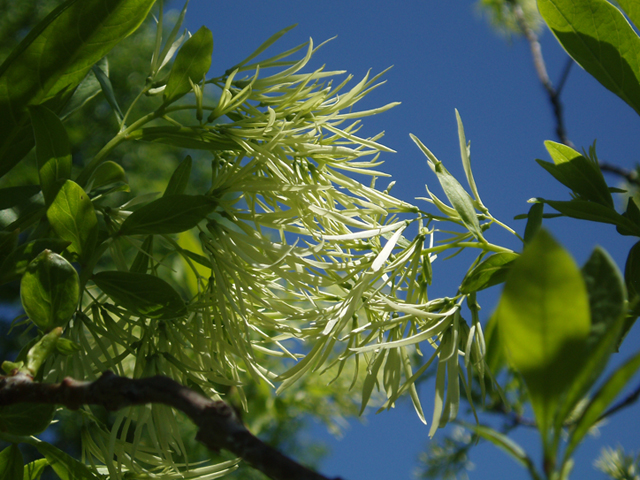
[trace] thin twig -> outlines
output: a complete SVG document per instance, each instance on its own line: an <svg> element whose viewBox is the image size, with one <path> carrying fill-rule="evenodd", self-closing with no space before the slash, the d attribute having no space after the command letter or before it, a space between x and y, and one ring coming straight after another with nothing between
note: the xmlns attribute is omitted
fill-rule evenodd
<svg viewBox="0 0 640 480"><path fill-rule="evenodd" d="M325 477L299 464L263 442L249 432L229 405L222 401L214 401L202 396L165 376L157 376L139 379L122 378L108 371L94 382L83 382L68 378L56 384L35 383L30 376L21 373L11 376L0 376L0 406L23 403L57 404L74 410L84 405L99 405L112 412L129 406L157 403L167 405L185 413L199 429L195 438L215 453L222 449L230 451L274 480L330 480Z"/></svg>
<svg viewBox="0 0 640 480"><path fill-rule="evenodd" d="M610 408L605 412L598 418L598 422L627 407L637 402L640 397L640 385L625 398Z"/></svg>
<svg viewBox="0 0 640 480"><path fill-rule="evenodd" d="M562 144L573 147L572 142L568 138L564 124L563 109L560 99L560 92L569 72L570 66L565 67L560 83L560 87L556 90L549 78L537 34L528 26L524 18L522 8L516 4L513 10L519 25L525 37L529 43L537 76L546 92L553 109L556 121L556 134Z"/></svg>
<svg viewBox="0 0 640 480"><path fill-rule="evenodd" d="M621 177L628 183L636 186L640 186L640 178L638 177L638 173L634 170L630 170L611 164L604 162L599 163L601 170L607 172L612 173Z"/></svg>

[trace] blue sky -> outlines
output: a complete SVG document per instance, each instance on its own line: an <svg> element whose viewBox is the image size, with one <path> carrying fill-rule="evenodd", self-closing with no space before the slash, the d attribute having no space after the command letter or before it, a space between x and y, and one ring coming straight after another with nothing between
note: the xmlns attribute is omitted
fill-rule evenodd
<svg viewBox="0 0 640 480"><path fill-rule="evenodd" d="M527 199L537 196L554 199L569 199L569 193L534 162L536 158L550 160L542 142L555 139L551 109L536 77L527 43L517 38L509 43L492 31L476 10L474 2L349 0L234 2L191 0L186 19L186 27L194 33L203 23L213 31L215 44L211 73L219 74L251 53L260 43L279 30L294 23L299 25L273 48L282 51L313 37L315 44L338 35L317 53L313 66L324 64L331 70L345 69L359 79L370 69L375 73L394 65L385 76L387 83L367 97L363 109L399 100L403 104L379 116L365 119L365 136L385 130L384 143L398 152L386 155L384 168L397 182L394 193L407 201L425 194L424 184L438 192L437 181L408 135L415 133L456 176L462 177L454 109L459 109L471 148L475 179L483 199L493 215L522 232L525 224L511 219L528 209ZM334 451L324 464L323 473L350 480L408 478L417 464L417 457L428 441L428 428L419 421L408 402L389 412L369 416L365 426L355 420L340 441L332 438L319 426L310 433L331 443ZM634 111L575 65L568 79L563 95L568 135L578 148L588 148L596 139L599 158L632 169L638 159L637 136L640 120ZM634 239L617 235L614 228L570 220L546 221L546 227L569 249L581 265L596 244L604 246L621 266ZM630 450L639 450L640 440L628 425L638 425L637 406L611 419L599 438L587 440L577 454L573 478L605 478L590 466L602 446L620 443ZM525 471L492 445L481 444L470 453L476 467L469 477L475 480L508 478L515 480L529 478ZM434 295L453 294L466 269L464 258L434 264ZM540 39L551 79L557 82L567 57L548 31ZM535 432L523 432L514 437L533 453L539 451ZM640 338L637 326L616 360L616 364L628 357ZM498 292L489 292L481 298L484 320L492 313ZM432 407L432 385L427 385L421 393L426 411ZM493 237L516 249L520 245L507 237ZM611 185L618 183L614 177L606 177Z"/></svg>

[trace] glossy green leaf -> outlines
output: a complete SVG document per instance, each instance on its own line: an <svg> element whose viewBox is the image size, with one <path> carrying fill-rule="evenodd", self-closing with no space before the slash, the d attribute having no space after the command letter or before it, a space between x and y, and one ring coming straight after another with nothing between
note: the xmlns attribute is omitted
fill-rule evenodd
<svg viewBox="0 0 640 480"><path fill-rule="evenodd" d="M640 210L637 205L633 197L629 197L627 204L627 208L622 216L630 222L635 227L631 230L627 225L623 226L619 225L616 229L622 235L637 235L640 228Z"/></svg>
<svg viewBox="0 0 640 480"><path fill-rule="evenodd" d="M178 166L172 175L166 188L163 196L177 195L184 194L190 177L192 165L192 158L188 155Z"/></svg>
<svg viewBox="0 0 640 480"><path fill-rule="evenodd" d="M46 214L52 228L61 239L71 242L68 251L77 254L81 259L86 261L93 251L96 245L98 228L96 214L92 203L85 191L78 184L68 179L60 189L53 202L49 207Z"/></svg>
<svg viewBox="0 0 640 480"><path fill-rule="evenodd" d="M640 367L640 353L637 353L614 372L600 388L588 404L572 432L567 449L566 454L568 457L617 396L637 372Z"/></svg>
<svg viewBox="0 0 640 480"><path fill-rule="evenodd" d="M543 440L546 444L549 431L558 408L558 402L579 371L586 353L585 342L591 327L587 290L581 274L571 257L543 228L525 248L521 256L511 268L496 313L501 341L514 368L522 374L528 389L531 402Z"/></svg>
<svg viewBox="0 0 640 480"><path fill-rule="evenodd" d="M39 239L27 243L20 246L10 253L0 265L0 284L2 284L18 278L26 271L27 265L43 251L47 249L55 253L61 253L70 244L68 241L57 239Z"/></svg>
<svg viewBox="0 0 640 480"><path fill-rule="evenodd" d="M130 268L130 271L136 273L146 273L148 269L149 265L149 261L151 257L153 249L153 236L149 235L145 240L142 245L135 258Z"/></svg>
<svg viewBox="0 0 640 480"><path fill-rule="evenodd" d="M92 278L96 285L112 299L115 303L139 316L157 319L172 319L186 314L186 306L179 294L165 281L153 275L129 272L113 271L105 271L95 274Z"/></svg>
<svg viewBox="0 0 640 480"><path fill-rule="evenodd" d="M542 225L544 205L543 203L534 203L530 209L527 216L527 223L525 229L524 236L524 240L525 244L529 243L534 237L537 232L538 232Z"/></svg>
<svg viewBox="0 0 640 480"><path fill-rule="evenodd" d="M572 58L603 85L621 98L640 115L640 39L634 30L620 11L606 0L538 0L538 6L542 16L560 43Z"/></svg>
<svg viewBox="0 0 640 480"><path fill-rule="evenodd" d="M91 192L92 191L105 186L120 182L127 183L128 181L125 170L120 165L112 161L105 161L97 167L91 176L89 184Z"/></svg>
<svg viewBox="0 0 640 480"><path fill-rule="evenodd" d="M429 166L436 174L445 194L460 217L465 226L474 237L479 240L483 240L482 233L473 203L472 199L462 186L447 170L444 166L422 142L414 135L410 135L412 139L425 155L428 159Z"/></svg>
<svg viewBox="0 0 640 480"><path fill-rule="evenodd" d="M568 201L558 201L539 199L543 202L565 215L569 217L603 223L613 224L620 228L620 233L624 235L631 235L640 236L640 225L635 225L632 221L616 212L615 209L607 207L597 203L585 200L575 199Z"/></svg>
<svg viewBox="0 0 640 480"><path fill-rule="evenodd" d="M162 234L179 233L190 229L194 227L216 208L217 202L211 197L203 195L173 195L159 198L133 212L123 223L120 229L120 235L153 234Z"/></svg>
<svg viewBox="0 0 640 480"><path fill-rule="evenodd" d="M63 332L62 327L56 327L41 337L27 352L25 366L31 373L35 377L36 377L41 366L53 353L57 351L57 344Z"/></svg>
<svg viewBox="0 0 640 480"><path fill-rule="evenodd" d="M238 147L233 142L221 135L205 129L173 126L160 126L156 127L147 127L131 132L127 138L159 143L183 148L212 151L213 150L223 150Z"/></svg>
<svg viewBox="0 0 640 480"><path fill-rule="evenodd" d="M0 431L20 436L36 435L44 431L50 424L53 418L55 411L55 405L28 403L19 403L6 406L0 406Z"/></svg>
<svg viewBox="0 0 640 480"><path fill-rule="evenodd" d="M20 283L20 293L22 305L29 318L43 331L48 331L56 327L65 325L71 318L77 307L80 295L78 274L71 264L61 256L45 249L28 265Z"/></svg>
<svg viewBox="0 0 640 480"><path fill-rule="evenodd" d="M0 210L4 210L21 204L25 202L35 195L39 193L41 189L39 185L27 185L21 186L9 187L0 189Z"/></svg>
<svg viewBox="0 0 640 480"><path fill-rule="evenodd" d="M46 205L50 205L54 199L58 190L64 181L70 178L72 161L71 156L71 149L65 128L58 116L46 107L40 105L28 107L35 138L37 163L40 182Z"/></svg>
<svg viewBox="0 0 640 480"><path fill-rule="evenodd" d="M24 465L23 457L17 444L13 443L0 452L0 480L19 480L23 479Z"/></svg>
<svg viewBox="0 0 640 480"><path fill-rule="evenodd" d="M569 188L584 200L589 200L611 208L615 207L613 200L598 163L584 156L566 145L551 141L546 141L545 145L554 162L554 163L545 162L541 160L535 160L560 182Z"/></svg>
<svg viewBox="0 0 640 480"><path fill-rule="evenodd" d="M504 282L512 263L520 256L515 253L498 253L488 257L467 273L460 286L460 292L466 294L478 291Z"/></svg>
<svg viewBox="0 0 640 480"><path fill-rule="evenodd" d="M481 201L473 175L470 162L470 143L467 142L462 121L457 109L455 110L458 127L458 132L459 140L462 162L466 178L474 198L480 207L484 207Z"/></svg>
<svg viewBox="0 0 640 480"><path fill-rule="evenodd" d="M121 122L124 116L119 106L107 71L105 71L97 65L93 65L92 70L101 87L101 89L107 101L116 115L118 122Z"/></svg>
<svg viewBox="0 0 640 480"><path fill-rule="evenodd" d="M611 353L615 351L625 315L625 290L622 277L615 263L603 249L597 247L581 270L587 288L592 321L589 335L586 340L586 348L589 354L583 359L583 363L579 372L568 387L560 407L556 422L556 427L559 432L564 422L569 418L578 402L585 396L597 380L606 366Z"/></svg>
<svg viewBox="0 0 640 480"><path fill-rule="evenodd" d="M96 96L102 91L101 85L91 69L76 88L71 98L62 110L60 114L60 118L65 119L83 107L88 102ZM108 74L109 70L107 59L107 57L103 57L97 64L100 68Z"/></svg>
<svg viewBox="0 0 640 480"><path fill-rule="evenodd" d="M42 474L44 470L48 465L48 461L44 458L39 459L24 465L24 475L23 480L40 480Z"/></svg>
<svg viewBox="0 0 640 480"><path fill-rule="evenodd" d="M48 443L39 441L33 443L36 449L42 454L61 480L100 480L100 477L95 474L84 464L65 453L59 449Z"/></svg>
<svg viewBox="0 0 640 480"><path fill-rule="evenodd" d="M614 261L605 250L597 246L582 269L582 273L587 287L591 314L591 330L588 343L594 345L625 311L625 302L626 296L624 280Z"/></svg>
<svg viewBox="0 0 640 480"><path fill-rule="evenodd" d="M620 337L620 343L622 342L640 314L640 241L630 249L625 265L624 277L628 295L628 299L631 307Z"/></svg>
<svg viewBox="0 0 640 480"><path fill-rule="evenodd" d="M201 82L211 66L213 47L213 36L211 31L207 28L203 26L189 39L185 42L179 50L170 72L166 87L164 91L164 99L165 103L171 103L192 90L191 81L195 84Z"/></svg>
<svg viewBox="0 0 640 480"><path fill-rule="evenodd" d="M0 111L4 112L0 117L0 176L5 175L34 145L26 106L44 104L55 113L59 113L73 93L76 86L83 80L90 68L118 43L138 28L156 0L67 0L61 4L31 31L0 67Z"/></svg>

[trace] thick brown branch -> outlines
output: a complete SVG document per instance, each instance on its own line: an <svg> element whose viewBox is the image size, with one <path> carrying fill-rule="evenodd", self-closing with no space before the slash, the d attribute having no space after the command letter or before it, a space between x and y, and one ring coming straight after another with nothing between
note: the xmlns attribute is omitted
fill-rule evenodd
<svg viewBox="0 0 640 480"><path fill-rule="evenodd" d="M32 378L21 373L8 377L0 376L0 406L22 403L37 403L61 405L74 410L83 405L99 405L112 412L129 406L157 403L167 405L185 413L199 429L196 438L212 451L227 450L241 458L274 480L327 480L329 479L295 462L260 440L249 432L229 405L222 401L214 401L204 397L165 376L157 376L140 379L131 379L117 376L111 372L106 372L94 382L82 382L67 378L57 384L48 384L33 382Z"/></svg>

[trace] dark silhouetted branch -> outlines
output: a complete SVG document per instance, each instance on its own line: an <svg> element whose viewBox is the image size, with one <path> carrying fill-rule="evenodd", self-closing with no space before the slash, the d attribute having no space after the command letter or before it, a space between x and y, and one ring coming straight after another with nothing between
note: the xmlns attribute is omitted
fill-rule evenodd
<svg viewBox="0 0 640 480"><path fill-rule="evenodd" d="M573 147L572 143L568 138L564 124L563 109L560 99L560 93L568 75L573 60L569 58L568 63L563 72L558 89L554 88L553 84L549 78L537 34L532 30L526 22L520 5L514 5L514 13L521 29L530 46L535 70L539 80L544 88L551 103L556 121L556 134L561 143Z"/></svg>
<svg viewBox="0 0 640 480"><path fill-rule="evenodd" d="M229 405L222 401L214 401L202 396L165 376L157 376L139 379L131 379L118 376L109 371L93 382L83 382L68 378L56 384L35 383L31 377L22 373L9 377L0 376L0 406L23 403L57 404L74 410L84 405L99 405L112 412L125 407L153 403L167 405L185 413L198 428L196 439L215 452L224 449L233 453L274 480L330 480L325 477L295 462L260 440L249 432Z"/></svg>

